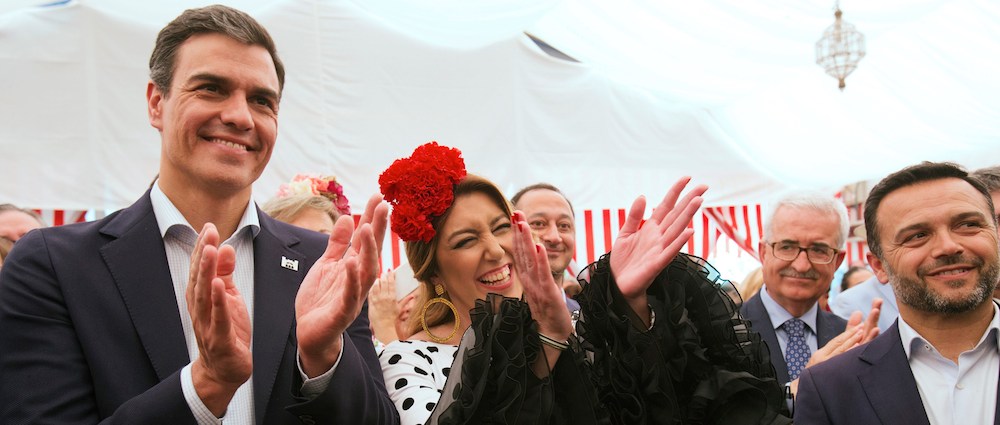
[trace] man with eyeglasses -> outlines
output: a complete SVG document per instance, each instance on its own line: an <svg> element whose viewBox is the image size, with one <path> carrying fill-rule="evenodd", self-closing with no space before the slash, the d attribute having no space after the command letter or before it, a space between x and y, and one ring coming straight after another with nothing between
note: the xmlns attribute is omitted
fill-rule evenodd
<svg viewBox="0 0 1000 425"><path fill-rule="evenodd" d="M849 223L845 205L832 197L804 193L784 197L774 204L765 219L764 238L759 244L764 283L762 290L743 304L741 312L768 345L779 383L784 385L796 379L814 353L844 331L848 321L818 307L818 299L829 290L835 271L844 260L845 254L841 249L845 243Z"/></svg>

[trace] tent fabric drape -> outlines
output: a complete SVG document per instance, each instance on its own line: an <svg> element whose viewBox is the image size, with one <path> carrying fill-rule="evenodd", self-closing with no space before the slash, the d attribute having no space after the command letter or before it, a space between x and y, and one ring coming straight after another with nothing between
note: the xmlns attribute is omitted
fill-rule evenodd
<svg viewBox="0 0 1000 425"><path fill-rule="evenodd" d="M1000 40L1000 5L990 0L929 0L844 3L845 16L868 37L868 53L842 93L812 60L812 44L833 20L829 2L768 0L751 4L727 0L682 3L636 0L619 2L579 1L424 2L320 0L234 0L226 3L249 12L271 30L288 70L276 151L254 190L258 202L270 199L281 183L300 173L336 174L349 198L360 200L377 191L377 173L417 145L432 140L463 149L469 170L497 182L506 193L542 180L559 186L581 210L627 205L640 193L654 200L681 174L710 186L706 206L756 204L789 190L804 188L835 192L843 183L876 178L920 160L954 160L972 168L992 164L999 158L1000 84L995 77ZM0 81L5 81L4 102L0 102L0 164L9 175L25 177L0 181L5 202L45 209L118 209L138 198L156 173L160 141L144 113L148 58L157 30L187 7L206 5L205 1L140 2L121 0L76 0L45 7L0 6ZM558 60L540 50L523 32L530 33L581 62Z"/></svg>

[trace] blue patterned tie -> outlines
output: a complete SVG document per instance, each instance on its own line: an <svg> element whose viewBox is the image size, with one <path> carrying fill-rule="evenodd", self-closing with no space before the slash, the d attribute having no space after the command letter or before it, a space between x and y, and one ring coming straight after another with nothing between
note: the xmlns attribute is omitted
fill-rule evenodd
<svg viewBox="0 0 1000 425"><path fill-rule="evenodd" d="M792 318L781 325L788 335L788 342L786 348L785 358L790 381L796 379L811 357L811 352L805 340L805 322L796 318Z"/></svg>

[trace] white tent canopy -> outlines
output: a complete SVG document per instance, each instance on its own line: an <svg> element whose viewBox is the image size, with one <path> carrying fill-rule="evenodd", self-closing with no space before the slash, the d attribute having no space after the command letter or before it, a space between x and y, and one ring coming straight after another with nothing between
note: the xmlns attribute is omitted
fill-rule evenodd
<svg viewBox="0 0 1000 425"><path fill-rule="evenodd" d="M843 91L814 62L814 43L833 21L831 0L794 0L666 2L662 1L535 0L406 2L389 0L234 0L227 3L255 15L272 33L288 70L275 155L256 188L258 200L265 200L296 173L336 174L356 207L377 189L378 172L429 139L462 149L470 171L490 178L510 193L524 185L545 180L563 188L579 208L625 207L637 193L657 198L681 174L710 185L708 205L752 204L794 187L834 191L843 184L877 177L920 160L953 160L972 168L1000 163L1000 3L992 0L876 0L842 3L845 18L867 36L867 54ZM148 58L158 29L186 8L204 5L204 1L143 2L120 0L81 0L40 7L22 0L0 5L0 79L4 86L0 112L0 165L10 178L0 180L0 200L34 208L117 209L137 198L157 172L159 137L144 115ZM557 59L539 49L524 33L528 32L580 62Z"/></svg>

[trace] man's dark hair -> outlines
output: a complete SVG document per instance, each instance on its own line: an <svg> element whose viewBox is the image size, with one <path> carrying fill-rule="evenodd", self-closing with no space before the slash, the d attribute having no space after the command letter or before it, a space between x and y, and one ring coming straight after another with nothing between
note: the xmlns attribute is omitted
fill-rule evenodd
<svg viewBox="0 0 1000 425"><path fill-rule="evenodd" d="M511 199L511 203L516 207L521 197L528 192L535 190L547 190L555 192L562 196L566 201L570 208L571 213L575 218L575 213L571 202L562 191L553 185L546 183L537 183L525 187L518 191Z"/></svg>
<svg viewBox="0 0 1000 425"><path fill-rule="evenodd" d="M177 50L190 37L197 34L216 33L224 35L249 45L258 45L264 47L269 53L274 64L279 83L279 90L283 88L284 80L284 67L277 54L275 45L267 30L253 18L244 12L223 5L214 5L205 7L187 10L168 24L159 33L149 63L151 79L159 90L168 96L174 73Z"/></svg>
<svg viewBox="0 0 1000 425"><path fill-rule="evenodd" d="M0 214L10 211L14 211L26 214L30 216L36 220L43 227L47 226L40 214L31 209L21 208L9 203L0 204Z"/></svg>
<svg viewBox="0 0 1000 425"><path fill-rule="evenodd" d="M947 162L925 162L907 167L886 177L873 187L865 203L864 210L865 227L870 252L881 260L883 255L877 221L877 212L883 199L889 194L899 189L923 182L951 178L960 179L970 184L983 195L990 210L989 216L996 220L992 212L994 208L990 194L985 185L978 179L973 177L960 166L956 164Z"/></svg>
<svg viewBox="0 0 1000 425"><path fill-rule="evenodd" d="M844 273L841 280L840 289L841 292L845 291L850 288L848 288L850 277L858 272L862 271L866 271L869 269L865 266L852 266Z"/></svg>

